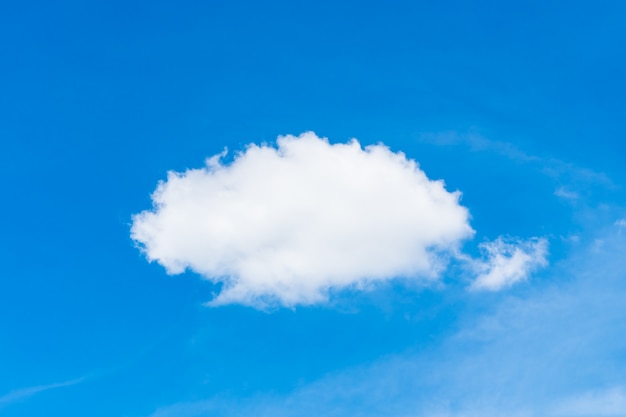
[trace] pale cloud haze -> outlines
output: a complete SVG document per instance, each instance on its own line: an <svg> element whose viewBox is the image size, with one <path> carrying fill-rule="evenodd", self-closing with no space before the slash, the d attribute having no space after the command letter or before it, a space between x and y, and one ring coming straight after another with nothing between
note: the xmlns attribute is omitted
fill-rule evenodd
<svg viewBox="0 0 626 417"><path fill-rule="evenodd" d="M617 386L602 390L598 390L587 392L562 400L554 409L554 414L558 416L581 417L621 417L626 416L626 392L621 386Z"/></svg>
<svg viewBox="0 0 626 417"><path fill-rule="evenodd" d="M244 401L234 402L227 397L213 396L202 401L186 402L160 407L150 417L260 416L265 417L300 417L316 415L375 417L382 416L405 417L619 417L626 415L626 392L621 384L624 368L619 359L626 345L623 337L626 326L620 311L626 290L621 260L617 257L626 247L626 240L613 230L602 234L606 243L600 251L592 244L577 248L562 264L553 267L550 276L566 277L566 283L545 282L522 295L504 294L493 308L459 321L457 332L421 352L407 352L385 357L368 364L329 374L281 396L270 392L249 397ZM600 363L594 361L598 355L606 359Z"/></svg>
<svg viewBox="0 0 626 417"><path fill-rule="evenodd" d="M0 396L0 408L6 405L28 399L29 398L35 395L43 392L60 388L72 386L84 381L86 378L79 378L77 379L45 385L41 385L24 388L13 390L2 396Z"/></svg>

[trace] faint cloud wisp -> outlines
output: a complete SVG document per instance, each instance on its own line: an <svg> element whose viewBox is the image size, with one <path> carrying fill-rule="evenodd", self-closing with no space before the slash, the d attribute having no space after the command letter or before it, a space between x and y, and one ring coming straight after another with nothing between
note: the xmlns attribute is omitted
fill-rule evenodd
<svg viewBox="0 0 626 417"><path fill-rule="evenodd" d="M0 397L0 407L16 402L24 400L37 394L42 392L74 385L84 381L85 377L79 378L63 382L45 385L41 385L19 389L14 390Z"/></svg>

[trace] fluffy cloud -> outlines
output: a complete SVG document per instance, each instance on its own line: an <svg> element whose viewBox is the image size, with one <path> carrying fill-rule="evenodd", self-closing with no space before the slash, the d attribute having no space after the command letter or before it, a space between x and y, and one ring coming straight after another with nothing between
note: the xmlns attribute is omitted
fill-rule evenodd
<svg viewBox="0 0 626 417"><path fill-rule="evenodd" d="M472 261L479 274L471 287L476 290L486 290L495 291L512 285L520 281L527 279L531 272L539 268L547 265L548 244L546 240L536 238L525 241L508 241L498 237L495 241L482 243L480 246L486 257L485 261Z"/></svg>
<svg viewBox="0 0 626 417"><path fill-rule="evenodd" d="M446 191L443 181L430 180L414 161L381 145L362 147L356 140L343 144L332 144L310 132L301 135L278 137L277 147L250 145L229 164L221 163L222 154L209 158L205 167L180 173L170 172L166 181L161 182L152 196L154 208L134 215L131 234L150 260L158 262L172 275L189 269L224 285L212 304L240 303L257 306L273 303L289 306L325 301L329 289L361 286L396 277L434 277L443 265L446 253L455 253L461 241L473 236L468 210L459 204L460 193ZM527 254L522 252L509 258L495 257L496 266L481 279L487 283L497 280L510 269L501 260L528 268Z"/></svg>

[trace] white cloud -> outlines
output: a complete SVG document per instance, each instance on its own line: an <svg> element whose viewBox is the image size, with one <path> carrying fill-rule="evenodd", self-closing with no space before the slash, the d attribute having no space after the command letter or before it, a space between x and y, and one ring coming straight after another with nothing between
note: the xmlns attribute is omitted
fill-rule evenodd
<svg viewBox="0 0 626 417"><path fill-rule="evenodd" d="M362 148L356 140L343 144L332 144L310 132L301 135L278 137L277 147L250 145L229 164L222 164L220 154L209 159L205 167L180 173L170 172L166 181L160 183L152 196L154 208L133 216L132 237L143 249L149 260L158 262L172 275L189 269L223 285L221 292L211 304L239 303L258 306L273 302L288 306L325 301L329 289L363 285L396 277L435 277L445 260L441 253L455 252L463 239L472 237L468 210L459 204L460 192L447 192L443 182L430 180L415 162L381 144Z"/></svg>
<svg viewBox="0 0 626 417"><path fill-rule="evenodd" d="M480 246L486 257L485 261L473 261L474 267L479 274L472 285L472 289L496 291L528 278L529 274L538 268L547 265L548 242L544 239L535 238L525 241L507 241L501 237L494 241L482 243Z"/></svg>

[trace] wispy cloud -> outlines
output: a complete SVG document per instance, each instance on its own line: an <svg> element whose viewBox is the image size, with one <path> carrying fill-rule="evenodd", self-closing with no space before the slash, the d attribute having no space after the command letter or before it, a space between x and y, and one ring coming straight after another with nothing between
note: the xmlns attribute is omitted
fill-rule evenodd
<svg viewBox="0 0 626 417"><path fill-rule="evenodd" d="M626 249L626 240L613 229L601 238L606 242L601 248L590 245L573 253L572 257L552 269L553 280L541 287L535 287L523 296L507 295L485 313L467 317L456 334L445 341L419 353L408 353L382 359L374 363L333 374L295 390L287 395L268 395L235 401L217 397L204 401L174 405L157 410L151 417L192 417L219 416L297 417L314 415L371 417L383 415L394 417L543 417L624 416L626 378L618 359L626 347L623 302L626 292L626 270L619 255Z"/></svg>
<svg viewBox="0 0 626 417"><path fill-rule="evenodd" d="M0 407L16 402L22 401L42 392L75 385L85 380L85 377L75 379L53 384L41 385L18 389L12 391L0 397Z"/></svg>
<svg viewBox="0 0 626 417"><path fill-rule="evenodd" d="M602 417L606 416L617 417L621 417L626 416L626 392L623 387L618 386L602 390L596 390L580 394L563 400L555 406L553 411L556 416L581 417Z"/></svg>
<svg viewBox="0 0 626 417"><path fill-rule="evenodd" d="M442 146L464 146L473 151L487 151L501 155L509 159L535 165L538 169L561 185L557 190L562 190L562 195L554 194L562 197L569 198L575 195L575 191L568 189L567 196L563 193L568 187L577 188L585 188L591 186L598 186L613 190L618 188L612 180L605 173L596 171L554 158L529 154L518 147L508 142L489 139L477 133L461 133L453 131L449 132L427 133L420 134L418 138L421 142Z"/></svg>
<svg viewBox="0 0 626 417"><path fill-rule="evenodd" d="M570 200L575 200L579 198L580 197L578 193L569 190L564 187L560 187L555 190L554 194L555 196Z"/></svg>
<svg viewBox="0 0 626 417"><path fill-rule="evenodd" d="M423 142L441 146L465 146L474 151L490 151L507 157L514 160L518 160L528 162L544 160L540 157L528 154L514 145L508 142L491 140L477 133L466 133L464 134L453 131L447 132L439 132L435 133L429 132L420 134L419 140Z"/></svg>

